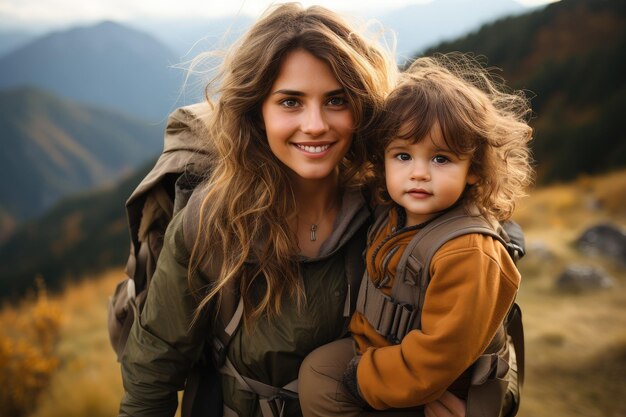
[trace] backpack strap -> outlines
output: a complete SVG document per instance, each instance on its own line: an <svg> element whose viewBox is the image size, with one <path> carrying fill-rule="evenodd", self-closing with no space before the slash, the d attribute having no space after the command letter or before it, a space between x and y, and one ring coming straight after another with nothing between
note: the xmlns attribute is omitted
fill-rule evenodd
<svg viewBox="0 0 626 417"><path fill-rule="evenodd" d="M208 343L211 354L213 366L218 370L219 374L232 376L238 382L240 389L259 395L259 403L263 417L283 417L285 399L297 399L297 380L290 383L283 387L275 387L242 375L227 357L228 347L234 334L241 324L244 312L244 303L235 284L231 283L220 291L217 314ZM201 212L206 190L200 187L192 193L187 206L183 223L185 243L190 253L194 246L201 226ZM187 381L183 398L183 417L188 417L192 415L195 401L198 394L198 385L202 382L198 377ZM221 258L218 251L213 251L213 256L207 258L205 263L199 266L200 272L209 283L219 277L221 266ZM237 414L224 405L223 416L233 416ZM197 399L202 402L202 397Z"/></svg>
<svg viewBox="0 0 626 417"><path fill-rule="evenodd" d="M401 258L399 265L405 268L402 272L404 278L393 283L401 283L403 288L393 288L391 296L400 300L410 286L411 291L419 290L418 304L415 313L413 328L421 328L421 315L426 289L430 280L430 264L435 252L448 241L465 234L478 233L490 236L502 243L515 263L525 255L525 243L521 227L514 221L492 224L475 210L469 213L465 212L463 207L457 207L444 215L438 221L427 225L420 235L421 244L411 241L405 252L406 262ZM499 416L509 383L505 379L509 366L508 355L499 352L493 353L484 352L473 366L471 387L468 393L467 417L482 417ZM499 334L504 333L510 337L513 347L515 357L517 377L517 389L519 393L523 387L525 363L524 340L521 310L518 304L513 303L508 313L503 326L498 330ZM516 416L520 404L518 396L507 416ZM411 274L420 274L416 287L412 286Z"/></svg>

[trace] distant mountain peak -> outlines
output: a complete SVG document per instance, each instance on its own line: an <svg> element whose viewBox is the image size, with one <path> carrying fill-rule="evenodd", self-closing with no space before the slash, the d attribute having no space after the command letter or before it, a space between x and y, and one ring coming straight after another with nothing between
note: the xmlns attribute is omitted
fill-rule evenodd
<svg viewBox="0 0 626 417"><path fill-rule="evenodd" d="M0 58L0 89L8 89L23 85L32 85L76 101L107 107L155 122L161 122L176 105L176 98L181 87L183 74L171 68L179 60L170 48L152 35L120 23L107 20L92 25L75 27L43 36Z"/></svg>

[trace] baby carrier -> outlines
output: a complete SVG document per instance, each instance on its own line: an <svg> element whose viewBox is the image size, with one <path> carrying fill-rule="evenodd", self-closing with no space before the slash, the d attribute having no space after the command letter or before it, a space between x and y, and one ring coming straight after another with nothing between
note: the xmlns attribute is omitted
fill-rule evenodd
<svg viewBox="0 0 626 417"><path fill-rule="evenodd" d="M396 276L390 297L379 290L368 276L364 275L358 296L356 309L365 316L375 329L393 343L399 343L408 332L421 328L421 314L427 287L430 281L430 263L436 251L445 243L455 238L466 234L477 233L489 235L503 244L515 262L524 255L524 246L523 235L519 226L513 222L506 222L496 230L485 218L477 213L468 214L464 207L457 206L428 224L415 235L407 246L397 266ZM508 372L517 372L518 382L513 408L507 416L515 416L519 407L519 397L524 377L524 347L521 311L518 305L514 304L491 344L472 366L471 379L467 402L467 417L499 417L508 383L504 378ZM369 233L371 237L375 236L388 220L387 213L381 213ZM513 345L513 352L503 348L503 344Z"/></svg>

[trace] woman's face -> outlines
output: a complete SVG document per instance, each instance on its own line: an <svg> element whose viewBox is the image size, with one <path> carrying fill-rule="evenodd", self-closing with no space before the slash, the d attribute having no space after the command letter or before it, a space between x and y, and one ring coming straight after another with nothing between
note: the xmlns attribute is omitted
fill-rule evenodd
<svg viewBox="0 0 626 417"><path fill-rule="evenodd" d="M318 180L327 178L336 172L336 168L350 147L354 130L353 115L343 88L333 74L329 65L306 51L299 49L289 53L284 57L279 73L262 105L262 114L264 126L270 148L276 157L297 177L307 180Z"/></svg>

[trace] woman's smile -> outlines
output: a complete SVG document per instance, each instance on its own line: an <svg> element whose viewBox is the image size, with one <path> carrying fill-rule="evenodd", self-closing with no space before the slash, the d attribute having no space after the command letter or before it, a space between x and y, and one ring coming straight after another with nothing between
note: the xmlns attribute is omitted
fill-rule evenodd
<svg viewBox="0 0 626 417"><path fill-rule="evenodd" d="M293 145L307 154L308 153L321 156L333 145L329 143L325 144L319 144L313 143L311 144L297 143Z"/></svg>

